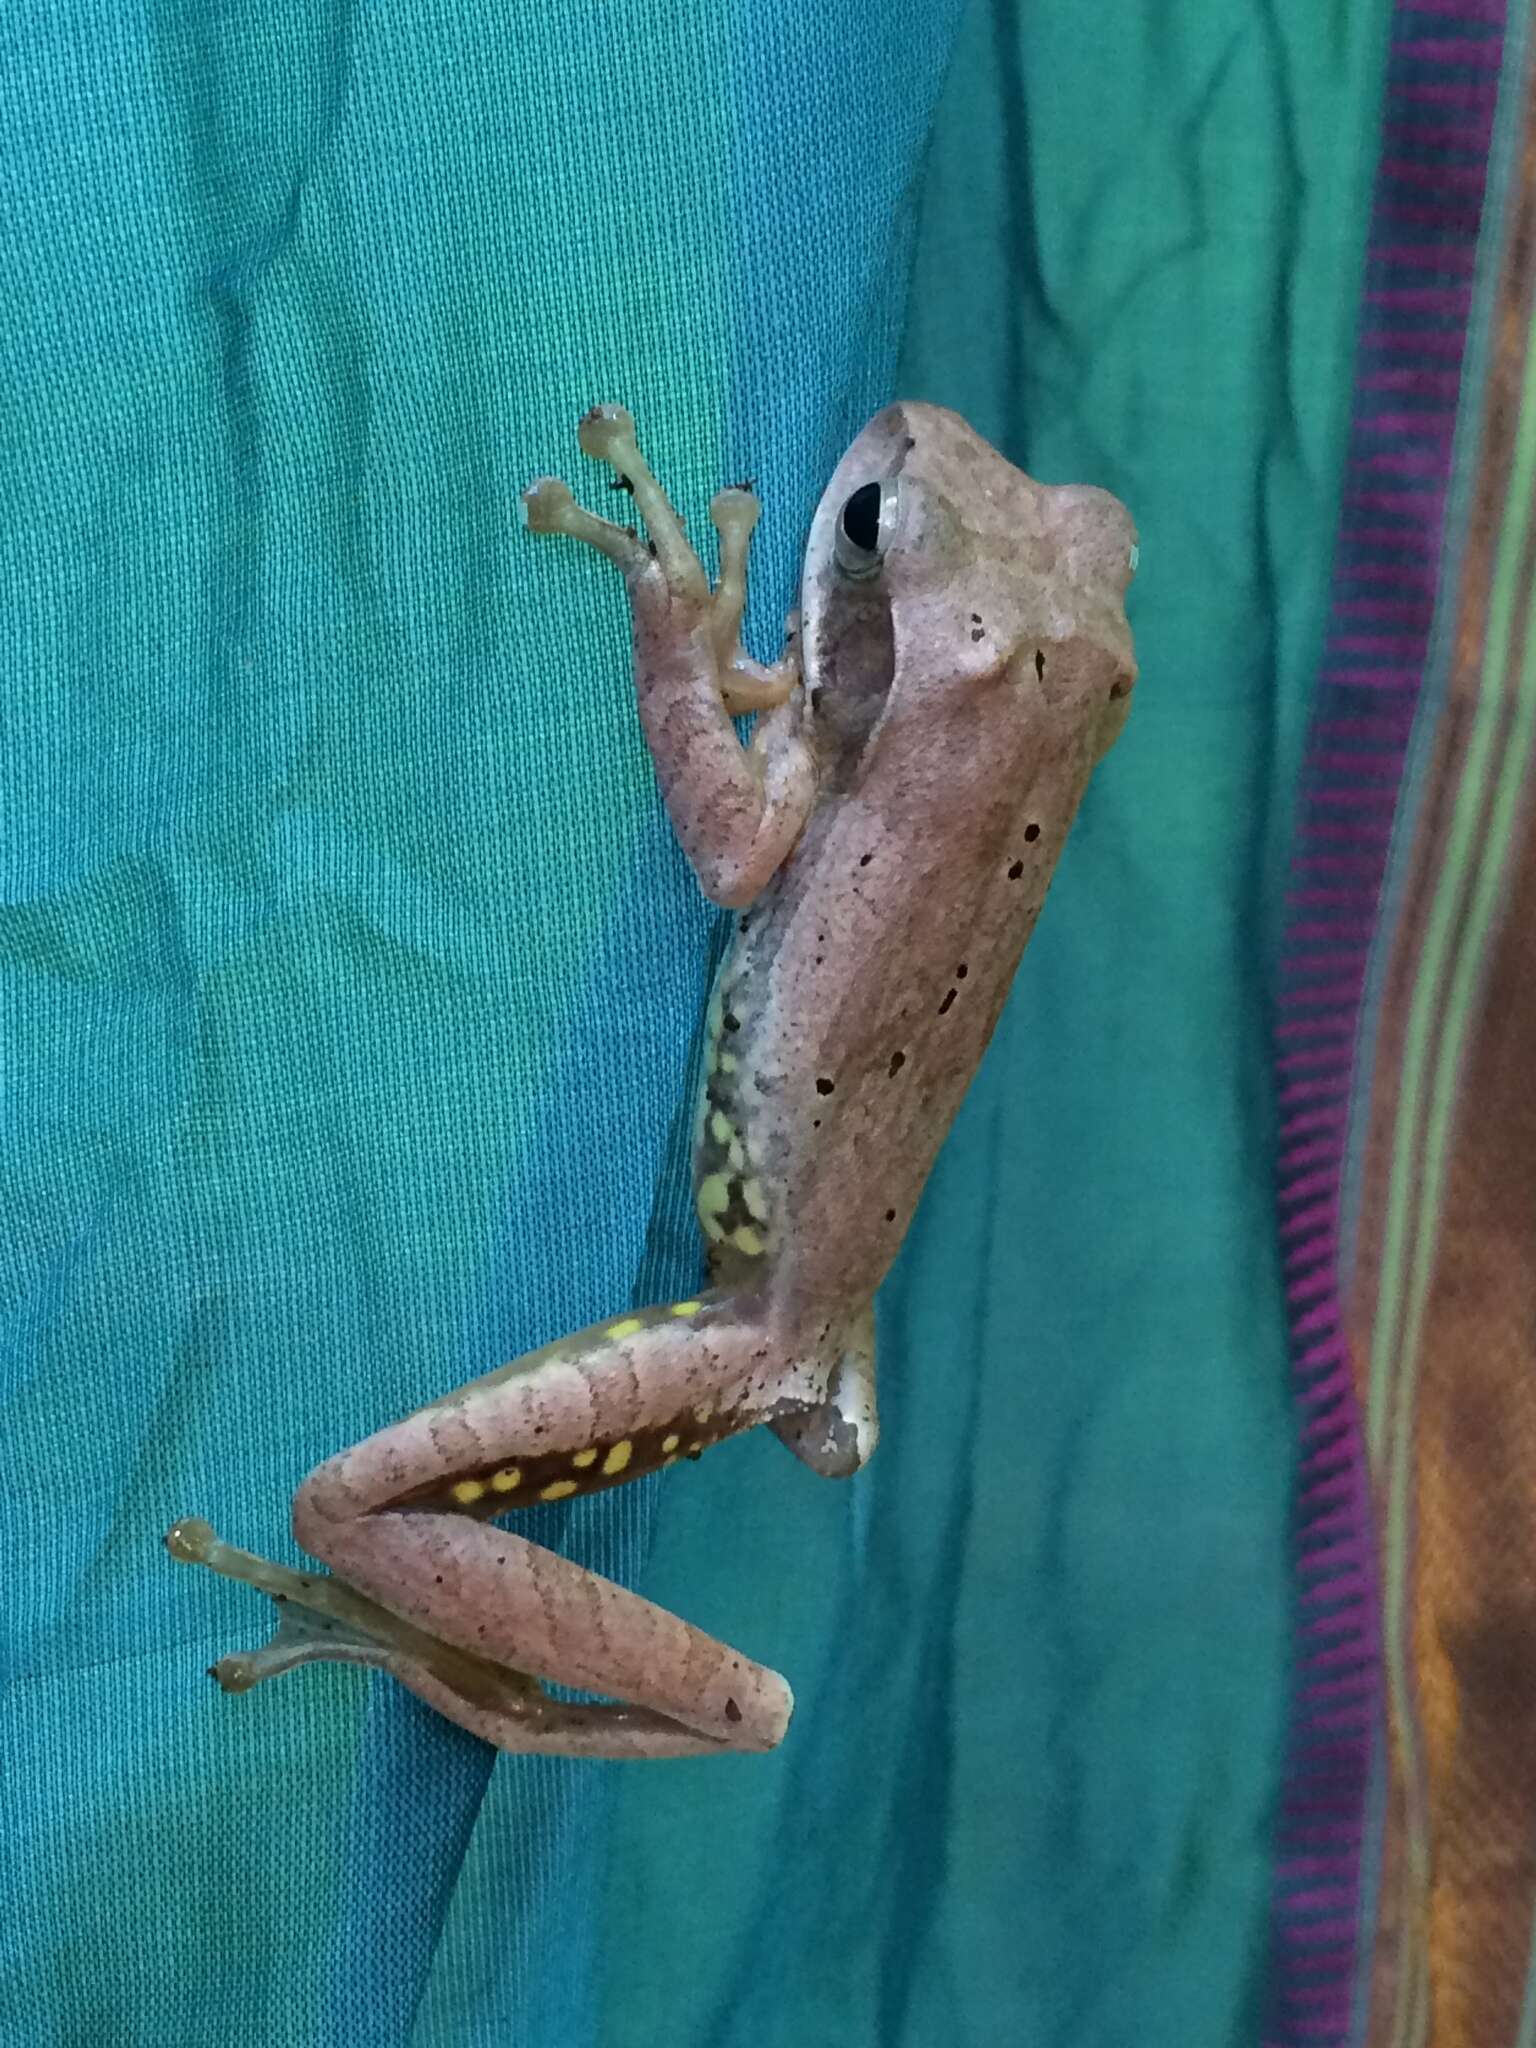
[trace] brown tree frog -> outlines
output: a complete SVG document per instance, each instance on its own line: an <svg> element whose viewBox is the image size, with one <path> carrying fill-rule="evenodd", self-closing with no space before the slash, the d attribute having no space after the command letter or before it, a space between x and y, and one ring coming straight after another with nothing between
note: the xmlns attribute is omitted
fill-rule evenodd
<svg viewBox="0 0 1536 2048"><path fill-rule="evenodd" d="M877 1442L872 1302L997 1019L1091 771L1121 729L1137 671L1122 603L1136 560L1135 530L1122 504L1096 487L1046 488L1014 468L951 411L908 402L880 411L842 458L814 516L784 659L759 666L739 646L748 544L760 507L747 487L714 498L720 570L713 590L621 407L597 407L580 423L579 443L630 491L649 538L583 511L562 482L539 480L523 496L529 530L583 540L617 565L629 596L639 712L673 828L707 895L736 913L734 938L710 1001L695 1134L696 1211L708 1244L710 1283L694 1297L614 1316L474 1380L320 1465L297 1489L293 1533L335 1576L295 1572L226 1546L197 1518L170 1530L170 1550L272 1594L284 1617L270 1645L212 1667L230 1691L320 1657L382 1668L464 1728L509 1751L648 1758L771 1748L784 1734L793 1701L784 1679L655 1605L503 1526L517 1508L612 1488L764 1423L818 1474L853 1474ZM582 1704L551 1697L540 1680L604 1697ZM762 714L745 746L731 720L749 709Z"/></svg>

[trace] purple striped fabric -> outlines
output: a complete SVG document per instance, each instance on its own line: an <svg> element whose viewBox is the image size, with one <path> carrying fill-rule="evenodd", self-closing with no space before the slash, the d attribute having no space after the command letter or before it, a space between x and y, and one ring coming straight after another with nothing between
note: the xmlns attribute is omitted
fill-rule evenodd
<svg viewBox="0 0 1536 2048"><path fill-rule="evenodd" d="M1459 5L1395 8L1390 44L1331 609L1298 811L1277 1026L1280 1223L1300 1436L1295 1531L1298 1612L1288 1770L1278 1823L1270 2048L1323 2048L1350 2040L1357 1972L1368 1789L1382 1717L1379 1604L1366 1457L1339 1291L1339 1210L1357 1025L1434 610L1455 419L1503 47L1502 0L1461 0Z"/></svg>

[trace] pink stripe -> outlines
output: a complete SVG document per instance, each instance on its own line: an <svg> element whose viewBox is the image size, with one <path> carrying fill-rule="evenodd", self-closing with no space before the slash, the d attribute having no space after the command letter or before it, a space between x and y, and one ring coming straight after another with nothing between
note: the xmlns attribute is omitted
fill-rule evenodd
<svg viewBox="0 0 1536 2048"><path fill-rule="evenodd" d="M1438 65L1497 68L1502 59L1502 47L1499 41L1469 37L1441 38L1424 37L1394 42L1391 52L1392 59Z"/></svg>
<svg viewBox="0 0 1536 2048"><path fill-rule="evenodd" d="M1458 190L1482 194L1486 181L1486 167L1480 163L1472 166L1416 163L1401 159L1387 159L1381 163L1381 173L1409 186L1451 191Z"/></svg>
<svg viewBox="0 0 1536 2048"><path fill-rule="evenodd" d="M1408 587L1429 595L1436 589L1438 580L1434 564L1428 561L1383 563L1371 562L1348 562L1340 565L1336 574L1341 582Z"/></svg>
<svg viewBox="0 0 1536 2048"><path fill-rule="evenodd" d="M1348 971L1352 964L1359 963L1360 983L1363 987L1365 963L1369 960L1372 928L1368 921L1363 921L1349 930L1323 934L1324 942L1331 936L1339 941L1354 937L1366 943L1306 954L1292 952L1293 937L1288 932L1282 957L1288 982L1295 986L1296 977L1311 973ZM1311 988L1303 987L1299 992L1304 995L1311 994Z"/></svg>
<svg viewBox="0 0 1536 2048"><path fill-rule="evenodd" d="M1286 1287L1287 1300L1294 1306L1313 1300L1321 1295L1334 1293L1335 1279L1331 1265L1309 1279L1294 1281Z"/></svg>
<svg viewBox="0 0 1536 2048"><path fill-rule="evenodd" d="M1435 608L1433 601L1423 599L1372 597L1336 599L1333 608L1334 615L1359 618L1398 619L1425 626L1432 622Z"/></svg>
<svg viewBox="0 0 1536 2048"><path fill-rule="evenodd" d="M1368 249L1368 261L1388 267L1431 268L1472 272L1475 261L1475 251L1459 243L1444 241L1427 241L1398 244L1379 245Z"/></svg>
<svg viewBox="0 0 1536 2048"><path fill-rule="evenodd" d="M1336 1405L1327 1408L1311 1416L1303 1425L1301 1435L1308 1440L1345 1426L1340 1417L1350 1412L1341 1405L1341 1397L1335 1396ZM1356 1439L1356 1433L1350 1428L1348 1432L1352 1441Z"/></svg>
<svg viewBox="0 0 1536 2048"><path fill-rule="evenodd" d="M1374 370L1357 379L1357 389L1370 392L1402 391L1440 396L1454 403L1460 392L1460 372L1455 370L1416 368Z"/></svg>
<svg viewBox="0 0 1536 2048"><path fill-rule="evenodd" d="M1288 890L1284 900L1299 909L1334 906L1356 908L1369 923L1369 915L1374 906L1374 898L1369 891L1358 889L1311 888L1303 890Z"/></svg>
<svg viewBox="0 0 1536 2048"><path fill-rule="evenodd" d="M1445 467L1446 450L1443 446L1439 449L1413 450L1374 450L1361 452L1361 468L1373 478L1384 475L1436 479L1442 475Z"/></svg>
<svg viewBox="0 0 1536 2048"><path fill-rule="evenodd" d="M1368 945L1374 929L1374 919L1368 916L1348 919L1296 921L1290 924L1286 933L1286 950L1299 942L1327 944L1351 936ZM1335 950L1325 956L1330 965L1337 966L1340 956ZM1292 965L1301 965L1300 961L1293 961Z"/></svg>
<svg viewBox="0 0 1536 2048"><path fill-rule="evenodd" d="M1298 1208L1295 1215L1279 1226L1282 1239L1308 1231L1332 1231L1339 1220L1339 1205L1332 1197L1326 1202L1309 1202L1306 1208Z"/></svg>
<svg viewBox="0 0 1536 2048"><path fill-rule="evenodd" d="M1362 689L1377 691L1399 690L1408 693L1416 693L1420 679L1420 671L1417 667L1410 669L1398 666L1368 669L1336 668L1325 669L1320 679L1323 687Z"/></svg>
<svg viewBox="0 0 1536 2048"><path fill-rule="evenodd" d="M1298 1278L1307 1273L1317 1272L1330 1277L1334 1272L1336 1261L1336 1250L1332 1234L1325 1232L1311 1236L1289 1247L1283 1259L1283 1271L1294 1272Z"/></svg>
<svg viewBox="0 0 1536 2048"><path fill-rule="evenodd" d="M1457 285L1449 288L1441 286L1416 286L1380 287L1367 290L1363 295L1363 302L1369 305L1397 308L1405 312L1462 313L1470 300L1470 286Z"/></svg>
<svg viewBox="0 0 1536 2048"><path fill-rule="evenodd" d="M1413 655L1421 652L1424 644L1422 634L1357 634L1330 635L1330 651L1355 654L1374 653L1385 655Z"/></svg>
<svg viewBox="0 0 1536 2048"><path fill-rule="evenodd" d="M1310 1110L1282 1118L1280 1128L1282 1139L1291 1141L1315 1133L1334 1133L1343 1129L1347 1122L1347 1108L1341 1105L1331 1108Z"/></svg>
<svg viewBox="0 0 1536 2048"><path fill-rule="evenodd" d="M1347 821L1315 816L1308 818L1307 829L1312 838L1332 842L1347 841L1361 847L1369 846L1377 850L1378 855L1388 845L1390 837L1390 823L1375 823L1357 818Z"/></svg>
<svg viewBox="0 0 1536 2048"><path fill-rule="evenodd" d="M1352 737L1390 739L1396 742L1399 753L1410 734L1413 720L1411 710L1405 707L1396 711L1385 711L1342 718L1319 720L1315 728L1317 734L1331 739Z"/></svg>
<svg viewBox="0 0 1536 2048"><path fill-rule="evenodd" d="M1397 787L1363 784L1358 786L1333 788L1325 785L1315 785L1308 790L1309 801L1314 813L1320 808L1330 811L1356 812L1395 808L1398 797Z"/></svg>
<svg viewBox="0 0 1536 2048"><path fill-rule="evenodd" d="M1353 1055L1353 1046L1334 1042L1301 1049L1281 1055L1276 1064L1280 1072L1331 1071L1350 1066Z"/></svg>
<svg viewBox="0 0 1536 2048"><path fill-rule="evenodd" d="M1395 412L1386 411L1358 417L1357 425L1359 434L1388 434L1420 442L1447 441L1454 427L1455 408L1438 404ZM1372 461L1374 456L1367 454L1365 460Z"/></svg>
<svg viewBox="0 0 1536 2048"><path fill-rule="evenodd" d="M1278 1101L1285 1106L1310 1102L1339 1100L1344 1086L1338 1074L1324 1074L1290 1081L1280 1087Z"/></svg>
<svg viewBox="0 0 1536 2048"><path fill-rule="evenodd" d="M1391 490L1383 489L1378 485L1370 489L1352 488L1343 495L1345 504L1412 517L1438 520L1439 505L1443 495L1443 484L1432 483L1426 486L1403 485Z"/></svg>
<svg viewBox="0 0 1536 2048"><path fill-rule="evenodd" d="M1354 1028L1351 1017L1334 1015L1326 1018L1313 1019L1301 1018L1278 1024L1276 1032L1277 1037L1290 1042L1300 1039L1319 1044L1338 1038L1351 1036Z"/></svg>
<svg viewBox="0 0 1536 2048"><path fill-rule="evenodd" d="M1388 90L1392 100L1424 105L1455 106L1483 109L1491 116L1497 93L1497 80L1474 82L1445 82L1437 84L1390 84Z"/></svg>
<svg viewBox="0 0 1536 2048"><path fill-rule="evenodd" d="M1347 754L1314 754L1306 765L1320 774L1359 774L1363 767L1380 776L1391 773L1403 763L1403 748L1399 745L1383 745L1378 741L1369 748L1356 748ZM1367 907L1374 910L1374 902Z"/></svg>
<svg viewBox="0 0 1536 2048"><path fill-rule="evenodd" d="M1280 1146L1280 1168L1286 1182L1284 1198L1288 1201L1331 1190L1342 1162L1342 1139L1336 1132L1302 1143L1292 1140ZM1309 1166L1315 1171L1304 1175L1299 1170Z"/></svg>
<svg viewBox="0 0 1536 2048"><path fill-rule="evenodd" d="M1406 574L1419 575L1434 572L1437 547L1435 539L1414 525L1380 527L1342 527L1338 537L1344 546L1387 549L1399 556L1426 558L1418 561L1411 559L1382 564L1358 564L1361 569L1399 569Z"/></svg>
<svg viewBox="0 0 1536 2048"><path fill-rule="evenodd" d="M1379 861L1372 855L1361 853L1350 855L1327 852L1303 847L1298 854L1294 864L1298 870L1335 875L1364 872L1374 878L1379 867Z"/></svg>

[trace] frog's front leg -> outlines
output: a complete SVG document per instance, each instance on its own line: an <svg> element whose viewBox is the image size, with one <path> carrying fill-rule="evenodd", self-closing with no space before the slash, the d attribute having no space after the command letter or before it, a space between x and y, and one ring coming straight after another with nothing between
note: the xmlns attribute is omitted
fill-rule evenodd
<svg viewBox="0 0 1536 2048"><path fill-rule="evenodd" d="M578 431L583 450L607 464L633 494L650 542L579 507L562 481L542 478L524 493L525 521L532 532L564 533L595 547L620 566L631 603L638 708L674 830L707 895L724 906L750 903L777 870L802 830L815 798L814 758L807 739L793 638L783 661L769 669L753 662L738 644L748 546L760 507L744 487L719 493L709 509L720 536L721 575L714 591L668 500L637 446L633 420L623 407L594 407ZM750 747L742 747L730 716L749 709L766 709Z"/></svg>
<svg viewBox="0 0 1536 2048"><path fill-rule="evenodd" d="M285 1621L270 1648L213 1667L230 1691L320 1657L381 1667L462 1726L507 1750L598 1756L658 1757L771 1748L782 1736L793 1702L783 1678L657 1606L489 1520L514 1508L603 1489L676 1462L763 1420L816 1403L826 1390L827 1362L785 1363L766 1331L718 1296L618 1318L488 1375L321 1465L301 1486L294 1505L295 1537L337 1575L294 1573L221 1544L203 1522L179 1523L168 1540L173 1554L253 1584L285 1604ZM563 1703L545 1694L535 1678L614 1697L621 1705ZM301 1625L289 1606L321 1617Z"/></svg>

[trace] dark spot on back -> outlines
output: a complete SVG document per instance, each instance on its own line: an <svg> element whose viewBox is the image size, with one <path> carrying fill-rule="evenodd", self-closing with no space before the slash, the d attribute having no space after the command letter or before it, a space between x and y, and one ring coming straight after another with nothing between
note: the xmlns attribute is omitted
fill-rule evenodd
<svg viewBox="0 0 1536 2048"><path fill-rule="evenodd" d="M740 1020L734 1013L726 1011L722 1020L725 1031L735 1032L740 1029Z"/></svg>
<svg viewBox="0 0 1536 2048"><path fill-rule="evenodd" d="M1045 668L1045 659L1042 651L1037 648L1035 656L1035 668L1038 679L1043 679Z"/></svg>
<svg viewBox="0 0 1536 2048"><path fill-rule="evenodd" d="M858 864L861 867L866 867L872 862L873 855L867 852L861 856Z"/></svg>
<svg viewBox="0 0 1536 2048"><path fill-rule="evenodd" d="M726 1717L730 1722L737 1723L742 1719L742 1712L734 1698L727 1698L724 1709Z"/></svg>
<svg viewBox="0 0 1536 2048"><path fill-rule="evenodd" d="M905 1052L898 1050L892 1054L888 1069L889 1076L894 1077L901 1069L905 1063Z"/></svg>
<svg viewBox="0 0 1536 2048"><path fill-rule="evenodd" d="M1023 875L1023 861L1015 861L1007 870L1009 879L1016 880Z"/></svg>
<svg viewBox="0 0 1536 2048"><path fill-rule="evenodd" d="M968 964L963 961L957 964L955 972L957 978L962 980L968 975Z"/></svg>
<svg viewBox="0 0 1536 2048"><path fill-rule="evenodd" d="M957 996L957 988L951 987L940 1004L938 1014L943 1015L950 1009Z"/></svg>
<svg viewBox="0 0 1536 2048"><path fill-rule="evenodd" d="M824 1096L830 1095L834 1090L834 1081L828 1077L822 1076L817 1078L815 1085L817 1092Z"/></svg>
<svg viewBox="0 0 1536 2048"><path fill-rule="evenodd" d="M1025 827L1024 836L1026 842L1032 843L1039 838L1041 829L1038 823L1032 822Z"/></svg>

